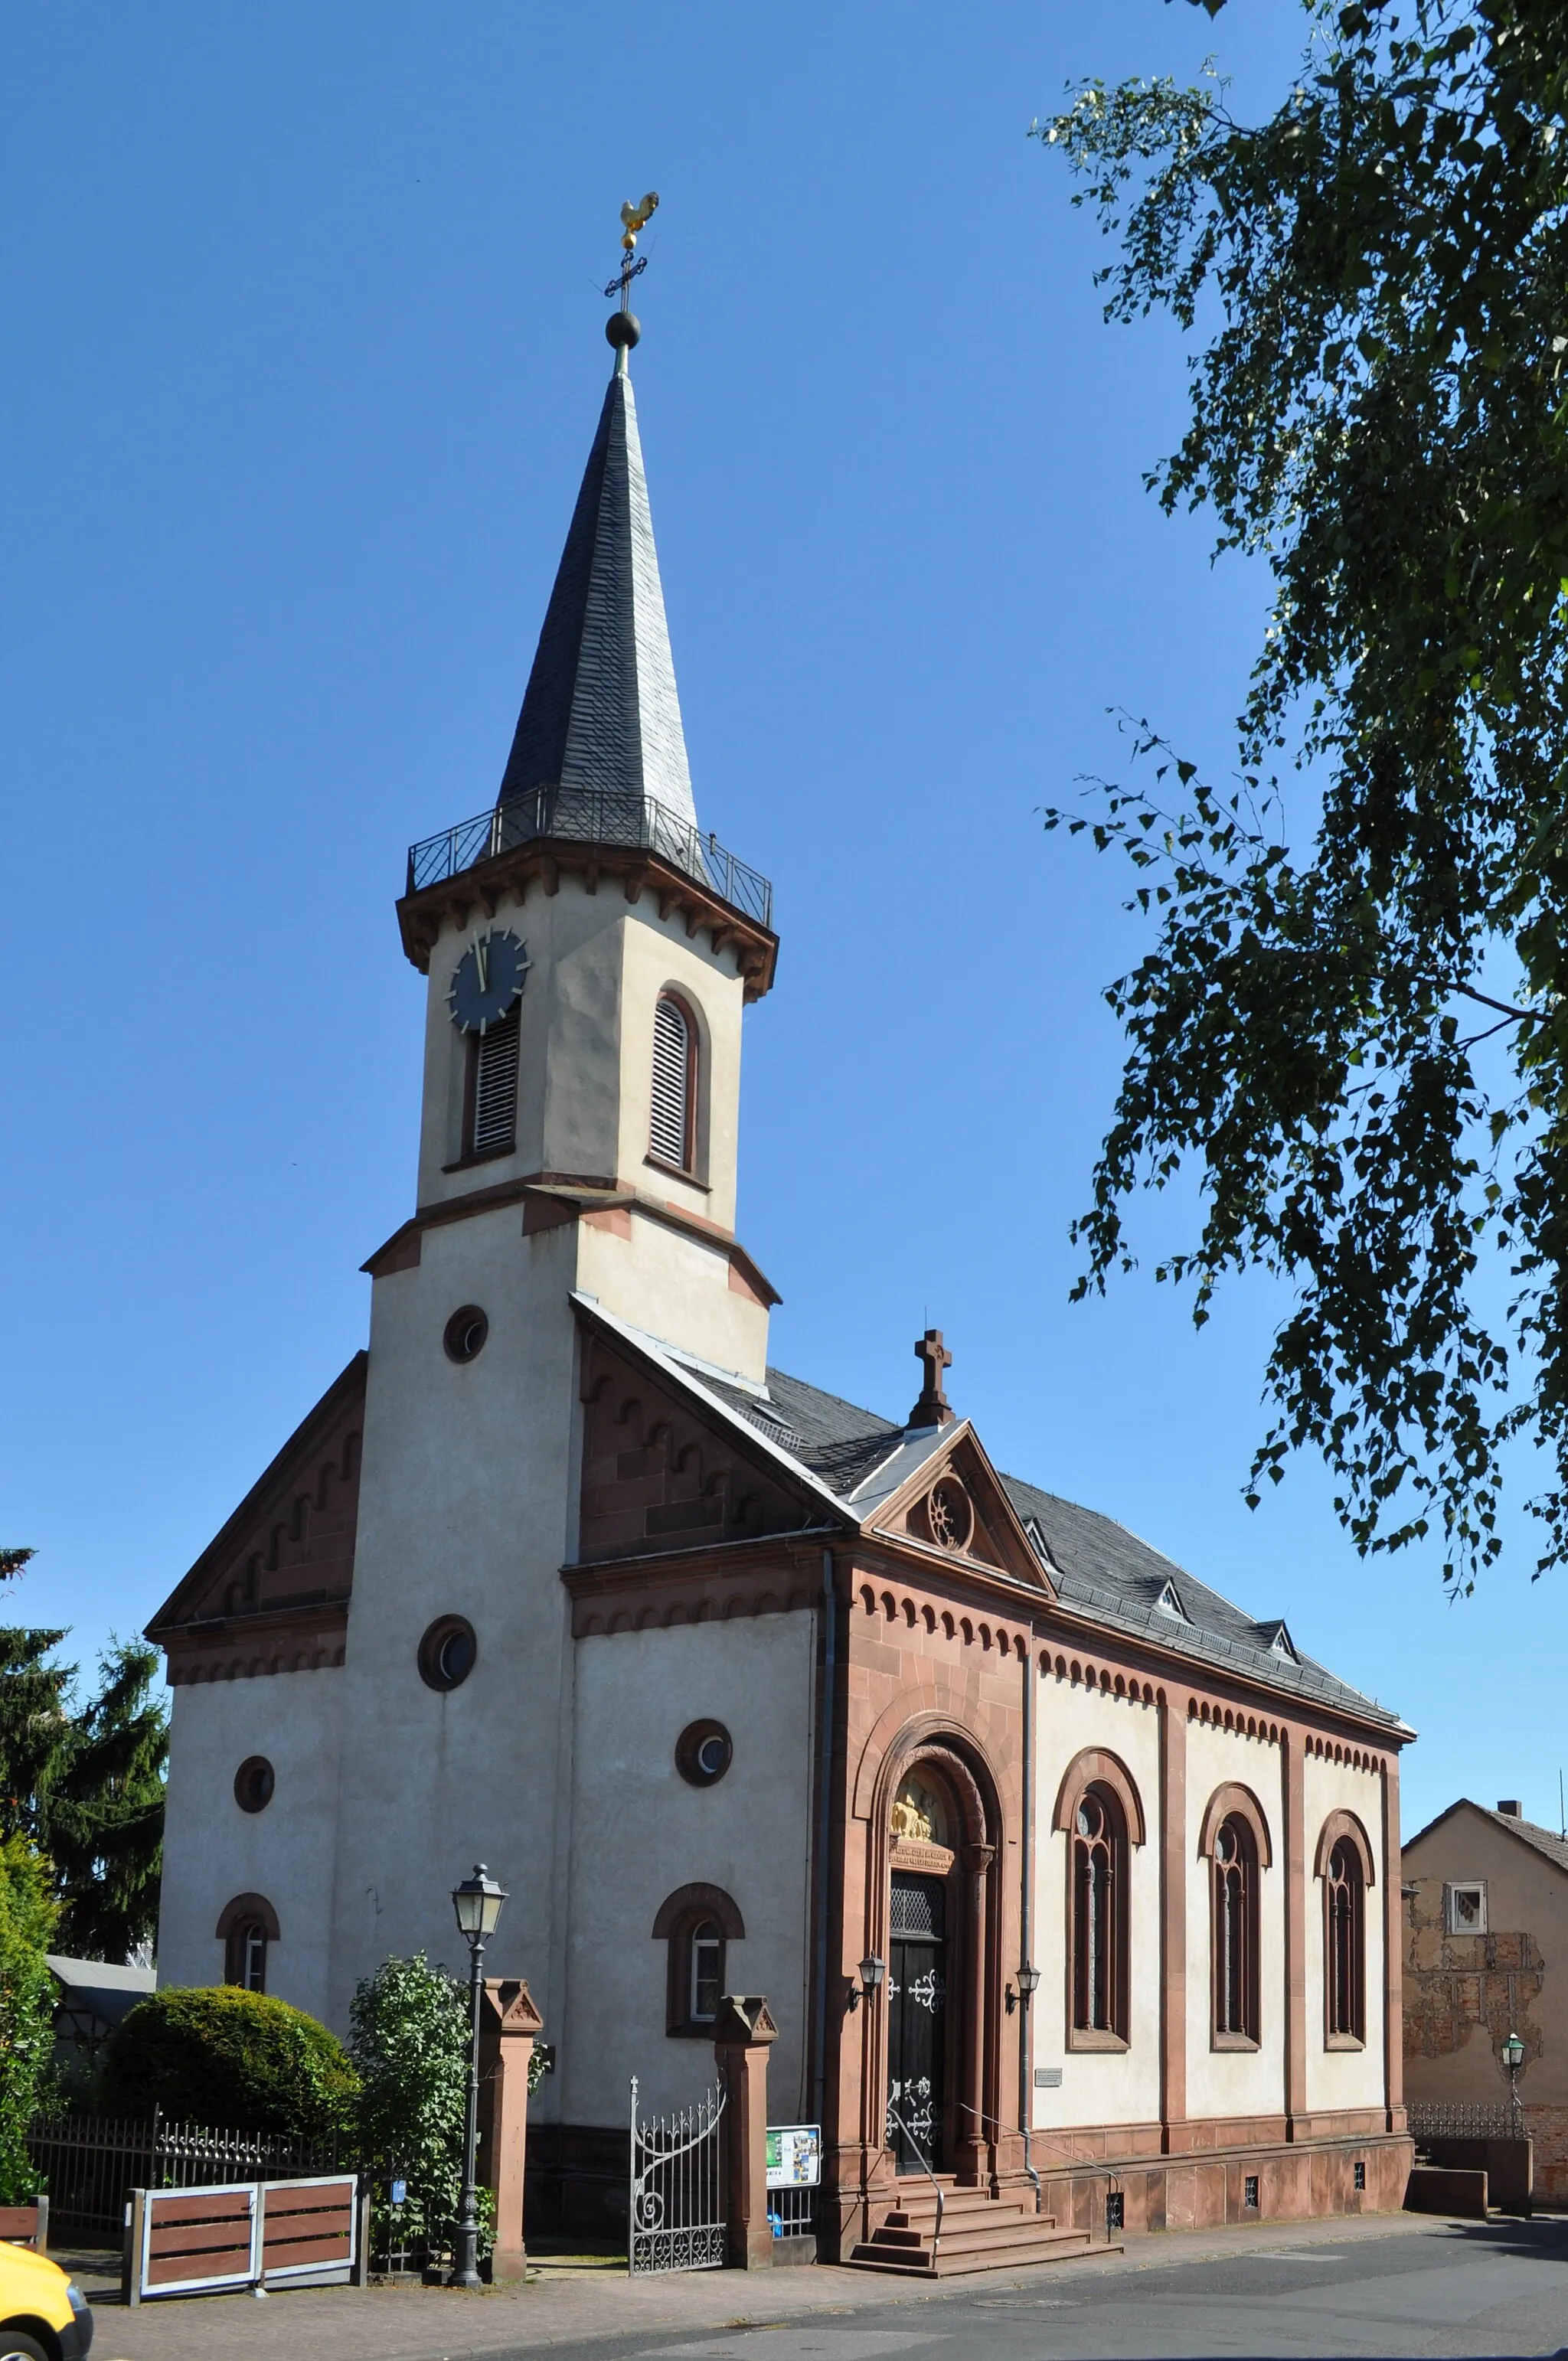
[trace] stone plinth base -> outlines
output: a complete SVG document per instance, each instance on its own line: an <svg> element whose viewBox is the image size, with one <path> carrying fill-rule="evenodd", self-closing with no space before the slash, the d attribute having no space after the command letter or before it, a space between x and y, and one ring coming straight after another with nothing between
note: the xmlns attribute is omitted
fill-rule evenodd
<svg viewBox="0 0 1568 2361"><path fill-rule="evenodd" d="M1061 2228L1080 2230L1099 2242L1153 2233L1401 2211L1413 2162L1413 2144L1407 2135L1380 2133L1304 2143L1283 2143L1158 2157L1137 2155L1054 2166L1037 2144L1036 2164L1041 2181L1041 2211ZM859 2192L823 2191L824 2258L847 2257L857 2239L868 2235ZM1020 2175L1007 2176L1009 2195L1031 2186ZM828 2245L837 2223L839 2255Z"/></svg>

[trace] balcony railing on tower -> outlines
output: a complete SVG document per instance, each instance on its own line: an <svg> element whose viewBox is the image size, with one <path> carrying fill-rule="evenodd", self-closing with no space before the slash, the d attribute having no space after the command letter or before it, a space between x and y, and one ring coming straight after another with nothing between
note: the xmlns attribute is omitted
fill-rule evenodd
<svg viewBox="0 0 1568 2361"><path fill-rule="evenodd" d="M541 785L410 847L407 891L411 894L451 878L504 852L540 839L569 840L575 842L646 848L710 888L718 896L764 927L772 927L772 883L656 799L625 793L556 785Z"/></svg>

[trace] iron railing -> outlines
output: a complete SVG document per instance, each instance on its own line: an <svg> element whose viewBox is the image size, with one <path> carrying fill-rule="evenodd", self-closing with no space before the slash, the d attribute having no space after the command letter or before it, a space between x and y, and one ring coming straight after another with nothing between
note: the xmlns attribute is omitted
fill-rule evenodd
<svg viewBox="0 0 1568 2361"><path fill-rule="evenodd" d="M1408 2129L1418 2143L1434 2139L1481 2139L1511 2137L1516 2130L1508 2103L1407 2102Z"/></svg>
<svg viewBox="0 0 1568 2361"><path fill-rule="evenodd" d="M247 2133L167 2121L156 2113L151 2120L129 2121L87 2116L35 2119L26 2138L28 2154L49 2196L50 2235L119 2244L129 2194L133 2189L213 2187L247 2179L305 2179L338 2169L337 2151L286 2136Z"/></svg>
<svg viewBox="0 0 1568 2361"><path fill-rule="evenodd" d="M930 2269L935 2272L938 2262L945 2207L944 2192L928 2159L922 2151L908 2126L897 2112L890 2098L887 2106L887 2119L899 2128L935 2192L936 2212L930 2255Z"/></svg>
<svg viewBox="0 0 1568 2361"><path fill-rule="evenodd" d="M406 890L411 894L451 878L505 851L540 839L648 848L706 885L731 906L764 926L772 927L772 883L659 800L627 793L557 785L539 786L410 847Z"/></svg>

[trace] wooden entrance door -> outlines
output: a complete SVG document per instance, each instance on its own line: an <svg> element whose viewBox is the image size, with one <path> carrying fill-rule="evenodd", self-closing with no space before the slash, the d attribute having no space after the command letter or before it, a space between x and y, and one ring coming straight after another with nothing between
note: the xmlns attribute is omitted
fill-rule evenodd
<svg viewBox="0 0 1568 2361"><path fill-rule="evenodd" d="M917 2172L925 2161L935 2171L942 2169L945 2087L945 2026L948 1988L946 1882L935 1877L895 1872L892 1875L888 1979L889 2103L903 2122L888 2121L888 2137L901 2172Z"/></svg>

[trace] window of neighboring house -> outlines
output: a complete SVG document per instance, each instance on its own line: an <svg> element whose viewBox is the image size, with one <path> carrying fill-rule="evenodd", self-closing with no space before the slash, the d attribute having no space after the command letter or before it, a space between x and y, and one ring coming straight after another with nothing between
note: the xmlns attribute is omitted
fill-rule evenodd
<svg viewBox="0 0 1568 2361"><path fill-rule="evenodd" d="M502 1153L513 1148L515 1137L521 1027L521 1005L514 1005L507 1015L471 1040L469 1081L469 1121L466 1152L474 1156Z"/></svg>
<svg viewBox="0 0 1568 2361"><path fill-rule="evenodd" d="M689 1012L673 994L661 994L655 1009L650 1129L650 1154L654 1160L689 1173L696 1166L696 1029Z"/></svg>
<svg viewBox="0 0 1568 2361"><path fill-rule="evenodd" d="M1127 2040L1126 1828L1120 1802L1108 1786L1097 1784L1086 1787L1074 1813L1070 1840L1071 1991L1071 2038L1080 2047L1121 2046Z"/></svg>
<svg viewBox="0 0 1568 2361"><path fill-rule="evenodd" d="M1332 1846L1325 1880L1325 1982L1327 2037L1330 2045L1354 2046L1365 2040L1364 1885L1361 1859L1354 1842L1343 1836Z"/></svg>
<svg viewBox="0 0 1568 2361"><path fill-rule="evenodd" d="M1256 1841L1245 1817L1234 1813L1223 1821L1215 1835L1212 1868L1212 1966L1214 2037L1218 2046L1255 2046L1258 2039L1258 1917L1259 1886Z"/></svg>
<svg viewBox="0 0 1568 2361"><path fill-rule="evenodd" d="M1451 1935L1484 1935L1488 1931L1486 1884L1481 1880L1446 1885L1444 1891L1445 1911L1445 1930Z"/></svg>

